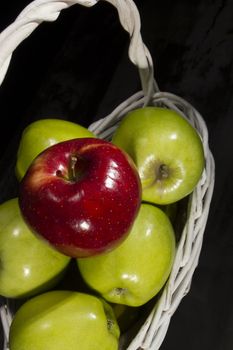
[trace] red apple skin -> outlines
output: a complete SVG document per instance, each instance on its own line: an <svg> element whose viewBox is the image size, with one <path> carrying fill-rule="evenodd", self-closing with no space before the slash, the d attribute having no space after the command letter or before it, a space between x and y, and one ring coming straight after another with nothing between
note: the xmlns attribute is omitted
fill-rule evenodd
<svg viewBox="0 0 233 350"><path fill-rule="evenodd" d="M21 182L19 193L19 204L24 219L34 232L54 246L58 250L64 254L73 257L86 257L110 250L117 246L128 234L138 212L141 200L141 182L136 167L130 157L116 146L109 142L96 138L80 138L62 142L48 148L35 158Z"/></svg>

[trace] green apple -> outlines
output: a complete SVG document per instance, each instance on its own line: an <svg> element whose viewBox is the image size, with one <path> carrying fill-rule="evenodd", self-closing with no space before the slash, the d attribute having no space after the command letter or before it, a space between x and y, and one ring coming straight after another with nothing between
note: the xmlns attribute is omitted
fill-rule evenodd
<svg viewBox="0 0 233 350"><path fill-rule="evenodd" d="M201 177L204 168L205 160L203 146L200 136L194 127L184 118L176 112L169 109L154 107L146 107L132 111L122 119L119 126L113 136L112 142L126 151L133 159L138 169L142 184L142 200L158 204L167 204L175 202L186 196L192 192Z"/></svg>
<svg viewBox="0 0 233 350"><path fill-rule="evenodd" d="M10 350L78 350L118 350L118 345L120 332L113 312L111 306L101 299L88 294L70 291L63 291L58 290L44 293L29 300L17 311L11 325L9 337Z"/></svg>
<svg viewBox="0 0 233 350"><path fill-rule="evenodd" d="M150 204L142 203L140 208L139 213L128 236L119 247L110 252L102 254L98 256L82 259L77 259L77 263L82 276L88 285L99 293L109 302L131 306L140 306L144 304L157 294L164 285L170 273L172 267L175 251L175 239L173 227L167 215L160 209Z"/></svg>
<svg viewBox="0 0 233 350"><path fill-rule="evenodd" d="M25 128L22 134L18 149L16 165L16 174L18 179L21 180L28 168L32 161L37 155L50 146L59 142L65 141L71 139L78 138L91 137L95 137L95 135L83 126L74 123L69 121L57 119L41 119L30 124Z"/></svg>
<svg viewBox="0 0 233 350"><path fill-rule="evenodd" d="M29 296L47 290L56 284L63 276L70 261L70 258L59 253L33 234L25 223L21 215L18 204L18 199L14 198L5 202L0 205L0 295L11 298L17 298Z"/></svg>

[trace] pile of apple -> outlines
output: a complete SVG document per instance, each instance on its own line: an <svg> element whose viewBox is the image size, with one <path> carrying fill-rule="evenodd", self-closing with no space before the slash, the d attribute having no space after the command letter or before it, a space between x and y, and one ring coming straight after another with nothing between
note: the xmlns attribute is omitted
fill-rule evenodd
<svg viewBox="0 0 233 350"><path fill-rule="evenodd" d="M19 196L0 204L0 296L23 300L13 319L10 330L10 350L94 350L118 350L121 328L118 317L123 307L127 318L128 308L136 310L147 303L161 291L169 277L175 256L176 242L174 226L168 208L172 208L191 193L200 179L205 162L202 142L197 132L186 119L170 109L155 107L145 107L130 112L123 118L110 141L101 140L84 127L67 121L52 119L43 119L30 124L22 134L17 155L16 172L19 182ZM71 262L76 264L71 278L78 281L79 275L87 288L85 293L78 284L76 289L58 287L70 268Z"/></svg>

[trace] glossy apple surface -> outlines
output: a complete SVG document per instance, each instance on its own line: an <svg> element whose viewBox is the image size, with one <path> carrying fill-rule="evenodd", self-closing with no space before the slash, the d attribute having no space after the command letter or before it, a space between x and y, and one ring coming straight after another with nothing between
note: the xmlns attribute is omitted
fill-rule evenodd
<svg viewBox="0 0 233 350"><path fill-rule="evenodd" d="M44 150L54 144L70 139L84 137L95 137L89 130L82 126L69 121L58 119L42 119L31 123L24 130L21 137L17 154L16 169L16 174L18 179L21 180L29 166L35 157Z"/></svg>
<svg viewBox="0 0 233 350"><path fill-rule="evenodd" d="M128 233L138 212L141 199L141 186L139 176L134 164L127 154L111 143L97 138L81 138L63 142L52 146L39 155L29 168L21 183L19 199L20 207L25 220L34 231L63 253L73 257L83 257L88 256L112 249L124 239Z"/></svg>
<svg viewBox="0 0 233 350"><path fill-rule="evenodd" d="M35 294L47 290L56 284L61 278L70 260L67 256L61 254L37 238L29 229L22 217L19 209L17 197L0 205L0 295L11 298L23 297Z"/></svg>
<svg viewBox="0 0 233 350"><path fill-rule="evenodd" d="M129 235L123 243L111 252L99 256L82 259L77 259L77 263L82 276L88 285L92 288L97 291L109 302L131 306L140 306L144 304L157 294L164 285L170 273L172 267L175 251L175 238L173 228L166 214L160 209L150 204L142 204L140 210Z"/></svg>
<svg viewBox="0 0 233 350"><path fill-rule="evenodd" d="M169 204L177 201L191 193L199 180L202 174L205 162L202 142L198 134L191 124L176 112L164 108L152 107L145 107L131 112L122 120L113 137L112 142L126 151L133 159L138 169L142 184L142 198L146 201L158 204Z"/></svg>
<svg viewBox="0 0 233 350"><path fill-rule="evenodd" d="M107 303L96 297L86 294L69 291L51 291L35 297L25 303L17 312L13 320L10 330L9 342L11 350L70 350L118 350L119 329L111 307Z"/></svg>

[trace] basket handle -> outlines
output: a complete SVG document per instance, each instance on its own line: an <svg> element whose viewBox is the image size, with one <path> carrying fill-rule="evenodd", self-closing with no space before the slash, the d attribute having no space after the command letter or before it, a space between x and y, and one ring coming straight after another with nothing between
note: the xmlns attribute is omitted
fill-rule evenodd
<svg viewBox="0 0 233 350"><path fill-rule="evenodd" d="M8 26L5 30L0 33L0 85L2 84L9 66L13 52L21 42L25 39L36 29L38 25L44 21L55 21L58 17L61 11L73 5L78 4L88 7L96 5L99 0L34 0L20 13L13 23ZM119 19L122 26L130 35L130 41L128 54L131 61L138 67L142 88L145 98L145 105L148 104L154 92L158 90L154 79L153 64L151 56L149 51L142 40L141 33L141 25L139 12L133 0L100 0L102 1L106 1L115 6L118 11Z"/></svg>

